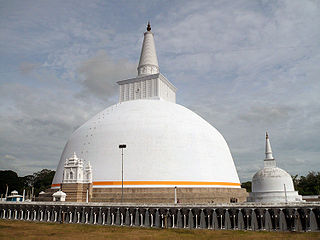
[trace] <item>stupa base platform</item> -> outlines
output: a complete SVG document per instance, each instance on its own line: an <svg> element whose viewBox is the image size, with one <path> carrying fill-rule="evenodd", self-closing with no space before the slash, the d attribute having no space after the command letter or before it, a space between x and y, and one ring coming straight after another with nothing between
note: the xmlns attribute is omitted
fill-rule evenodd
<svg viewBox="0 0 320 240"><path fill-rule="evenodd" d="M184 204L199 204L216 203L245 202L248 195L245 188L206 188L202 187L200 188L177 188L176 193L178 202ZM123 198L123 202L132 203L141 203L145 204L154 203L174 203L175 199L175 188L124 188ZM110 202L117 203L121 202L121 198L122 192L121 188L93 188L91 202Z"/></svg>

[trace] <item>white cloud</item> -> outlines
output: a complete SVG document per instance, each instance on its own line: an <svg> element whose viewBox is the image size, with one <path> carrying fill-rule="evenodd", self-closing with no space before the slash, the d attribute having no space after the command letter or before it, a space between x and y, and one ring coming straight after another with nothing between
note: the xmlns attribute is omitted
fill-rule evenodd
<svg viewBox="0 0 320 240"><path fill-rule="evenodd" d="M160 43L160 63L169 77L173 77L179 91L178 100L198 113L219 129L228 142L238 167L240 178L247 178L256 171L246 166L258 163L262 166L265 129L270 131L275 152L283 158L278 161L290 172L304 174L310 170L309 165L291 166L291 159L300 159L307 158L310 163L314 164L318 160L310 150L320 143L314 136L319 134L319 121L315 120L318 113L320 92L318 81L320 70L317 66L320 55L320 49L317 43L320 39L320 32L315 23L320 22L319 3L314 1L254 2L250 1L224 2L201 1L200 5L191 1L182 8L160 15L158 19L164 19L157 30L156 41Z"/></svg>
<svg viewBox="0 0 320 240"><path fill-rule="evenodd" d="M83 75L84 79L81 83L85 89L80 93L82 97L90 94L97 97L108 100L118 93L118 87L116 82L125 79L132 77L136 74L136 65L124 59L122 60L115 61L111 59L107 55L105 51L99 51L97 55L93 57L82 63L79 69L79 73Z"/></svg>

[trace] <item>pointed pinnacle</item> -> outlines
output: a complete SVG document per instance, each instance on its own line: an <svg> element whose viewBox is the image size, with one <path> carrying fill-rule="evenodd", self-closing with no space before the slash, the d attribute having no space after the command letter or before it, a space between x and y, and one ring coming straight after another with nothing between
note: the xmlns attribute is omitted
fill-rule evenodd
<svg viewBox="0 0 320 240"><path fill-rule="evenodd" d="M147 30L147 31L151 31L151 28L150 21L148 21Z"/></svg>

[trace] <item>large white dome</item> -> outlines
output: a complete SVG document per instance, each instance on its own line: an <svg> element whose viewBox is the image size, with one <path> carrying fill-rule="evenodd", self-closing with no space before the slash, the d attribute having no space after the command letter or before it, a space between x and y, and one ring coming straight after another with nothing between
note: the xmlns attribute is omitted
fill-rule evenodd
<svg viewBox="0 0 320 240"><path fill-rule="evenodd" d="M107 108L95 116L79 128L72 134L63 151L53 182L53 187L59 185L62 181L63 170L65 162L75 151L79 157L91 162L94 187L121 187L121 152L118 144L126 144L128 148L124 149L124 186L129 187L166 187L171 186L198 187L227 187L240 188L239 178L228 146L222 135L213 127L198 115L183 106L163 100L153 100L147 99L122 102Z"/></svg>

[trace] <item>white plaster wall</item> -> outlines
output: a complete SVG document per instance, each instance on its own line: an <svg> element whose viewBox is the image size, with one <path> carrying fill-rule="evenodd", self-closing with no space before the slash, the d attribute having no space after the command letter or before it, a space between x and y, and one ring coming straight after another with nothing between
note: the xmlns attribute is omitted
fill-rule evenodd
<svg viewBox="0 0 320 240"><path fill-rule="evenodd" d="M265 168L257 172L254 176L252 180L252 192L270 192L279 191L284 192L284 184L286 188L286 191L294 191L294 187L292 179L290 175L285 171L284 170L277 167L272 168L266 167Z"/></svg>
<svg viewBox="0 0 320 240"><path fill-rule="evenodd" d="M139 99L161 98L162 99L176 103L176 88L161 74L153 74L155 75L150 75L119 81L118 84L120 85L119 90L119 102L121 102Z"/></svg>
<svg viewBox="0 0 320 240"><path fill-rule="evenodd" d="M128 145L124 152L124 181L195 181L240 183L232 157L227 144L222 135L206 121L196 114L183 106L166 101L158 100L137 100L119 103L104 110L83 125L72 134L63 151L54 179L53 184L61 183L64 161L71 156L74 151L79 157L90 161L93 169L93 181L121 181L121 152L117 145L124 143ZM130 187L169 187L163 185L159 186L138 185ZM220 186L224 187L240 187L238 186ZM218 186L203 186L207 187L220 187Z"/></svg>
<svg viewBox="0 0 320 240"><path fill-rule="evenodd" d="M161 79L158 79L160 87L159 93L159 97L163 99L171 102L175 102L175 92L173 92L171 88L168 85L168 84Z"/></svg>
<svg viewBox="0 0 320 240"><path fill-rule="evenodd" d="M248 200L250 202L272 203L291 202L295 202L302 201L302 196L297 194L299 193L296 191L287 191L286 193L283 191L278 191L280 192L273 191L275 192L260 192L250 193L250 197L249 195Z"/></svg>
<svg viewBox="0 0 320 240"><path fill-rule="evenodd" d="M138 75L145 75L159 73L159 67L156 52L154 40L153 33L148 31L144 33L144 37L140 58L138 68Z"/></svg>

